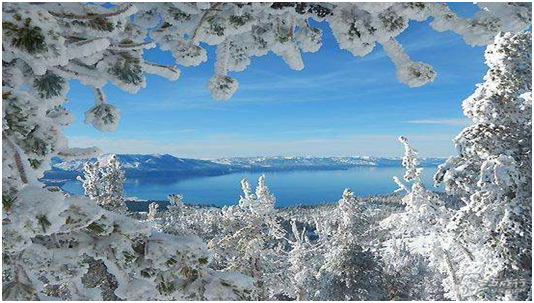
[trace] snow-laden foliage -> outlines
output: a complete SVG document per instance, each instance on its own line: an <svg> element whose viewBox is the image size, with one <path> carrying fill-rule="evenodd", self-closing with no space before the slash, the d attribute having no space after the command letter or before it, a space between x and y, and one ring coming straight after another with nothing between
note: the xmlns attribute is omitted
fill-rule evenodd
<svg viewBox="0 0 534 303"><path fill-rule="evenodd" d="M243 193L237 204L221 208L203 207L194 207L180 203L182 199L178 194L169 197L172 203L168 210L158 214L154 224L160 229L172 234L190 234L203 229L200 233L214 255L214 267L223 270L232 270L251 276L254 280L255 289L252 298L269 300L294 299L300 300L347 299L388 299L388 293L382 264L379 256L369 244L369 233L372 223L366 216L366 210L362 203L350 190L346 190L336 206L331 212L315 213L312 218L306 218L297 213L289 217L284 217L284 211L273 207L275 198L266 185L265 176L260 176L255 193L246 179L241 182Z"/></svg>
<svg viewBox="0 0 534 303"><path fill-rule="evenodd" d="M151 221L155 219L157 207L152 206L148 222L140 222L127 216L122 189L124 174L115 156L111 155L102 168L98 162L86 164L82 181L87 197L67 197L63 194L34 186L26 186L13 197L4 195L3 200L4 219L3 224L3 269L4 279L3 298L7 300L61 299L96 300L187 300L231 300L248 298L253 286L249 278L236 273L216 271L207 266L213 257L201 239L195 236L178 237L158 232L152 226Z"/></svg>
<svg viewBox="0 0 534 303"><path fill-rule="evenodd" d="M147 220L152 221L154 221L156 218L157 211L159 207L159 204L152 202L153 203L149 204L149 210L147 214Z"/></svg>
<svg viewBox="0 0 534 303"><path fill-rule="evenodd" d="M412 22L432 18L431 26L438 31L454 30L470 45L489 45L499 32L518 32L530 27L531 5L519 3L479 3L480 11L472 18L459 17L444 4L430 3L120 3L105 7L94 3L3 3L2 67L3 73L2 91L3 299L20 299L233 300L237 299L298 298L382 299L391 296L381 259L370 238L372 221L356 218L349 212L361 206L346 192L332 221L327 211L296 225L296 232L284 227L274 206L274 198L261 179L255 194L244 191L241 204L220 210L199 211L189 220L183 220L185 209L176 198L170 213L179 223L176 235L159 212L152 212L150 220L140 221L117 209L123 202L121 183L124 178L117 163L105 170L89 165L85 176L87 194L93 198L72 197L45 189L38 179L50 168L51 158L89 158L99 152L97 148L70 148L62 130L74 117L64 106L72 79L93 88L96 102L85 114L85 122L102 131L114 131L120 118L120 111L105 99L103 89L109 83L132 94L146 86L146 72L177 81L181 71L175 66L164 66L144 60L143 51L157 46L172 53L177 65L196 66L208 60L206 45L216 46L215 74L206 85L215 99L228 100L238 89L238 82L228 72L244 71L254 57L273 52L294 70L305 68L300 52L316 52L321 46L321 30L314 27L315 22L328 22L340 48L360 57L370 53L378 42L395 64L400 82L417 87L433 80L436 74L428 64L412 61L395 38ZM531 111L530 83L531 68L530 35L501 34L487 52L488 77L463 108L475 123L457 138L460 156L449 160L437 176L451 192L462 196L466 206L453 216L444 245L438 243L434 254L448 270L446 289L449 298L525 298L528 287L510 285L529 285L530 239L531 134L529 117L523 116ZM307 241L299 231L305 224L316 231L311 249L304 254L298 247ZM428 193L411 187L412 198ZM196 234L210 243L206 247ZM306 267L301 258L311 258ZM420 205L415 199L406 204Z"/></svg>
<svg viewBox="0 0 534 303"><path fill-rule="evenodd" d="M362 237L368 224L366 217L360 204L350 189L346 189L338 203L334 216L334 220L329 220L327 228L322 227L325 247L324 262L319 271L319 284L317 294L319 300L348 300L352 301L369 300L387 300L387 294L383 274L383 270L377 255L370 250L363 247Z"/></svg>
<svg viewBox="0 0 534 303"><path fill-rule="evenodd" d="M294 239L288 241L291 246L291 250L288 254L288 260L289 266L288 270L290 277L291 289L288 290L288 295L294 298L298 301L309 301L313 296L313 291L315 288L315 272L313 263L317 258L317 245L311 242L308 236L306 226L299 230L295 218L291 222L291 231Z"/></svg>
<svg viewBox="0 0 534 303"><path fill-rule="evenodd" d="M105 102L105 98L101 89L95 89L96 94L96 98L95 105L91 108L85 113L85 120L84 120L86 124L91 124L97 129L101 131L107 131L112 132L118 127L118 123L120 118L120 111L114 106Z"/></svg>
<svg viewBox="0 0 534 303"><path fill-rule="evenodd" d="M392 178L399 187L396 191L405 191L406 195L402 198L401 202L404 206L404 212L393 214L380 222L381 228L388 230L392 238L388 240L388 247L385 254L388 266L388 276L396 297L408 300L421 299L443 300L443 287L441 282L449 276L442 275L440 266L449 260L448 252L443 247L443 231L451 216L452 209L435 193L425 188L422 181L421 176L423 169L419 167L420 160L417 151L409 143L406 137L402 136L398 139L404 147L405 151L402 163L406 170L404 177L405 182L411 182L411 186L405 184L397 177ZM406 291L404 284L413 284L411 291ZM413 274L401 274L403 270L415 270ZM421 242L431 242L427 247L421 248ZM445 267L446 274L450 274L450 268Z"/></svg>
<svg viewBox="0 0 534 303"><path fill-rule="evenodd" d="M531 84L532 78L531 33L517 34L506 33L499 35L486 51L486 62L490 69L484 78L485 82L463 103L464 113L473 120L474 124L464 129L455 139L459 155L448 159L438 170L435 176L436 182L445 184L448 193L461 200L461 208L448 207L440 197L424 188L420 179L421 171L418 167L417 152L410 147L405 137L399 138L406 150L402 163L406 168L405 181L414 181L410 189L396 178L395 182L408 193L402 200L405 205L405 212L392 215L382 222L382 226L389 229L404 243L415 238L431 240L431 244L422 253L428 257L431 270L443 276L442 284L445 297L450 299L523 300L530 298L532 248L531 243L532 184L531 173L532 156L531 137Z"/></svg>
<svg viewBox="0 0 534 303"><path fill-rule="evenodd" d="M183 204L181 195L169 195L170 204L168 210L156 216L149 214L149 219L154 220L155 226L162 231L175 235L198 235L208 242L208 247L213 254L213 267L224 271L236 271L254 278L254 290L251 298L260 299L265 299L270 296L269 291L277 288L278 280L270 275L279 274L281 269L272 265L280 260L279 248L269 246L280 234L281 228L276 221L274 205L275 198L269 191L265 183L265 177L261 175L254 195L251 191L249 182L243 179L243 195L237 205L225 207L221 209L205 208L193 208L187 207ZM268 283L276 283L276 286ZM274 271L276 267L279 271Z"/></svg>
<svg viewBox="0 0 534 303"><path fill-rule="evenodd" d="M110 155L104 167L100 167L100 162L86 162L84 166L84 176L77 179L82 182L85 194L100 206L110 211L121 213L128 211L124 201L123 188L125 177L120 163L115 155Z"/></svg>
<svg viewBox="0 0 534 303"><path fill-rule="evenodd" d="M494 43L487 48L485 55L489 69L484 78L485 82L479 85L473 94L463 102L464 112L474 123L467 127L454 139L459 155L448 159L439 169L435 176L436 182L445 184L447 191L462 198L465 206L455 213L447 227L451 250L462 252L455 256L452 263L457 269L458 296L464 299L521 300L530 298L532 250L532 169L532 59L531 54L532 42L530 33L515 34L504 33L497 36Z"/></svg>
<svg viewBox="0 0 534 303"><path fill-rule="evenodd" d="M253 277L256 288L254 295L255 299L264 300L269 297L268 290L273 287L268 283L277 280L270 275L277 274L270 271L276 268L276 262L279 258L278 247L269 247L280 228L276 220L274 207L275 199L268 189L265 184L265 176L260 176L255 194L250 193L250 186L246 180L242 180L243 190L243 195L240 199L238 205L223 208L219 226L222 230L220 234L209 241L208 246L214 252L217 264L221 268L235 270Z"/></svg>
<svg viewBox="0 0 534 303"><path fill-rule="evenodd" d="M404 239L399 239L393 238L388 240L388 247L384 249L383 256L385 267L386 284L388 287L389 300L400 300L404 301L417 300L443 300L441 281L444 279L440 274L433 271L429 264L428 258L423 254L416 252L412 246L417 243L409 243Z"/></svg>

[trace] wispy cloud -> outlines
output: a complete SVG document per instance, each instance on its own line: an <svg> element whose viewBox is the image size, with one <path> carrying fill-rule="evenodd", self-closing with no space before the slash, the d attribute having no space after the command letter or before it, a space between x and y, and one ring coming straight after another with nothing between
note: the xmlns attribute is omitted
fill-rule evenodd
<svg viewBox="0 0 534 303"><path fill-rule="evenodd" d="M192 129L184 129L177 132L182 133L190 133L195 131Z"/></svg>
<svg viewBox="0 0 534 303"><path fill-rule="evenodd" d="M414 120L406 121L406 123L415 124L424 124L445 125L456 125L465 126L470 124L470 120L466 118L463 118L459 119L436 119L418 120Z"/></svg>

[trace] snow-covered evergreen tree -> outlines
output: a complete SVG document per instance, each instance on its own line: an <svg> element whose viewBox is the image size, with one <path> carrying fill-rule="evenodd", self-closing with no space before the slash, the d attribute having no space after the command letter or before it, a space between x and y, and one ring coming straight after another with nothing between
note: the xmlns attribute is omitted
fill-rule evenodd
<svg viewBox="0 0 534 303"><path fill-rule="evenodd" d="M243 193L239 201L238 205L226 206L222 209L222 218L220 223L223 230L220 234L209 242L209 246L214 252L220 267L225 269L234 270L250 276L255 280L256 289L254 295L255 299L268 299L275 295L280 284L277 278L280 273L275 265L283 257L277 249L270 244L279 236L282 231L276 219L274 206L275 198L270 192L265 183L265 175L259 177L256 194L252 194L250 184L245 180L241 181Z"/></svg>
<svg viewBox="0 0 534 303"><path fill-rule="evenodd" d="M170 205L167 207L169 212L173 213L174 214L180 214L184 207L183 196L178 194L172 194L168 196L168 198Z"/></svg>
<svg viewBox="0 0 534 303"><path fill-rule="evenodd" d="M152 221L153 221L156 219L157 211L158 213L159 204L153 202L149 204L149 207L147 215L147 220Z"/></svg>
<svg viewBox="0 0 534 303"><path fill-rule="evenodd" d="M124 195L123 186L125 179L125 174L119 161L115 155L111 155L108 159L106 166L102 172L102 179L104 182L105 201L103 207L109 210L117 212L126 212L127 208L124 201Z"/></svg>
<svg viewBox="0 0 534 303"><path fill-rule="evenodd" d="M323 233L323 237L327 236L325 247L324 263L319 272L319 285L316 298L322 300L387 300L383 268L380 258L368 248L364 247L362 236L366 229L368 221L359 202L350 189L345 189L332 218L335 228L330 230L330 235Z"/></svg>
<svg viewBox="0 0 534 303"><path fill-rule="evenodd" d="M411 182L411 187L405 184L396 177L392 178L399 187L395 192L405 191L407 195L402 198L402 202L405 206L405 212L393 215L382 222L382 226L389 229L399 237L426 236L430 234L439 234L447 222L450 216L449 212L446 208L444 202L434 193L424 187L421 177L423 169L419 167L420 161L417 150L410 146L406 137L402 136L398 139L403 145L405 150L405 154L402 159L402 164L405 168L404 181Z"/></svg>
<svg viewBox="0 0 534 303"><path fill-rule="evenodd" d="M292 287L293 292L292 294L297 301L308 301L312 299L315 294L315 290L317 287L316 271L317 261L317 249L310 241L306 233L307 231L305 227L300 231L297 227L297 224L294 219L291 223L291 228L294 240L289 242L292 248L288 254L290 282Z"/></svg>
<svg viewBox="0 0 534 303"><path fill-rule="evenodd" d="M179 194L172 194L168 196L169 204L166 211L160 212L154 225L158 230L175 235L197 235L205 241L211 241L220 231L221 211L217 208L186 205L183 201L183 196Z"/></svg>
<svg viewBox="0 0 534 303"><path fill-rule="evenodd" d="M368 249L365 249L355 241L349 241L330 248L330 252L325 257L326 261L321 269L319 279L319 286L317 297L320 300L346 300L350 301L373 300L378 301L387 299L383 268L379 258Z"/></svg>
<svg viewBox="0 0 534 303"><path fill-rule="evenodd" d="M93 163L88 162L84 164L84 176L77 179L82 182L82 185L86 195L94 201L100 206L110 211L122 213L127 213L127 208L124 200L123 189L123 185L125 178L124 172L119 161L115 155L110 155L107 160L105 166L101 166L99 159Z"/></svg>
<svg viewBox="0 0 534 303"><path fill-rule="evenodd" d="M99 161L92 162L88 161L84 163L83 177L78 176L77 179L78 181L82 182L82 186L84 189L84 194L92 200L97 201L97 204L101 205L102 203L98 202L97 200L103 197L103 182L101 174L100 165Z"/></svg>
<svg viewBox="0 0 534 303"><path fill-rule="evenodd" d="M441 284L443 277L429 266L429 262L428 257L420 253L414 252L414 249L408 247L407 243L402 240L398 241L394 238L390 246L383 256L387 292L388 296L388 300L401 301L424 300L444 300L443 291Z"/></svg>
<svg viewBox="0 0 534 303"><path fill-rule="evenodd" d="M473 120L473 125L467 127L454 139L459 155L448 159L440 168L435 176L436 182L445 184L448 192L460 196L466 205L456 213L448 226L451 247L462 246L464 253L456 257L453 264L458 268L457 279L461 287L457 290L463 299L523 300L531 297L532 225L532 125L531 114L532 76L531 33L514 34L504 33L497 36L494 44L488 46L485 55L489 69L484 78L485 82L479 85L473 94L463 102L464 113Z"/></svg>
<svg viewBox="0 0 534 303"><path fill-rule="evenodd" d="M399 187L395 192L405 192L406 194L401 201L404 206L404 211L389 216L380 223L381 227L387 229L392 237L384 254L388 283L388 294L391 299L397 299L408 300L417 298L434 300L443 299L441 282L444 277L451 277L450 267L442 266L450 258L446 249L441 247L443 240L443 231L450 218L450 211L438 195L424 187L421 177L423 170L420 166L420 161L417 150L410 145L406 137L402 136L398 138L404 148L405 153L402 159L402 165L406 170L403 178L405 182L410 182L411 186L405 184L397 177L392 178ZM405 288L407 284L411 285L410 289ZM431 245L424 244L431 241Z"/></svg>

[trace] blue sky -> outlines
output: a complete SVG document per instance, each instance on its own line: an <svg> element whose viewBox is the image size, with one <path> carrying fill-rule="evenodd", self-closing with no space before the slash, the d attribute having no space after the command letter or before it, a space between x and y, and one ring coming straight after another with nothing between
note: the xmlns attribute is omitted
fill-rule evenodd
<svg viewBox="0 0 534 303"><path fill-rule="evenodd" d="M325 24L318 25L324 29L323 46L317 53L303 53L305 68L301 71L293 71L278 57L272 54L260 58L254 57L250 66L243 72L230 74L241 83L238 92L228 101L214 101L205 87L213 72L214 49L208 47L209 61L198 67L181 68L181 78L173 82L157 76L147 75L147 87L134 95L121 91L110 84L104 87L109 102L119 107L123 115L118 129L112 133L103 133L83 123L83 113L92 106L94 97L90 88L73 81L69 94L70 101L66 105L76 115L76 121L65 130L71 146L82 147L97 145L105 152L118 153L166 153L181 157L198 158L273 155L349 156L360 155L385 156L402 156L403 150L396 138L400 135L406 135L423 156L448 156L454 154L454 146L451 141L468 122L461 112L461 101L470 95L487 70L483 56L484 48L467 46L459 36L451 32L437 32L431 29L427 22L411 22L410 27L397 38L414 61L421 61L433 65L438 74L434 82L419 88L410 88L398 82L393 64L378 45L372 53L362 58L353 56L348 52L338 48L337 43ZM163 64L174 64L171 53L153 49L145 52L147 60ZM450 8L462 15L469 16L477 9L473 4L453 3Z"/></svg>

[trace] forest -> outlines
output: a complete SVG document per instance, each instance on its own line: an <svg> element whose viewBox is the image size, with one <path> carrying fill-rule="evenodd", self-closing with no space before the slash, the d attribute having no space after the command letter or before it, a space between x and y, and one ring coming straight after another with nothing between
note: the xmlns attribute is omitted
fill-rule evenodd
<svg viewBox="0 0 534 303"><path fill-rule="evenodd" d="M530 3L477 3L479 10L473 17L460 17L447 4L430 2L358 3L255 2L251 3L95 3L11 2L2 4L2 300L425 300L532 300L532 48ZM41 179L55 157L65 160L93 158L101 152L97 147L70 147L64 132L74 118L65 105L70 84L75 81L92 88L95 102L85 113L84 122L105 133L119 128L120 110L106 99L106 83L134 95L146 86L146 74L154 74L179 82L180 68L209 64L207 47L215 47L214 74L205 86L215 100L229 102L239 87L236 72L244 72L253 58L275 53L293 70L303 70L302 54L320 50L322 30L313 26L314 22L327 22L341 50L363 58L379 45L394 64L398 81L410 87L420 87L440 76L430 64L413 61L396 38L413 23L428 20L435 31L451 31L461 36L467 45L487 47L484 54L487 71L483 80L462 103L463 114L471 121L452 141L458 152L438 167L433 180L445 187L446 193L436 193L421 184L421 158L406 136L398 135L405 152L401 161L406 173L393 180L399 187L395 194L362 199L348 189L340 193L339 202L315 206L275 207L276 198L263 175L254 187L244 178L241 182L242 193L234 205L217 208L184 204L181 194L169 195L170 207L162 211L153 203L146 214L128 211L123 190L124 170L115 156L105 164L87 161L82 178L85 196L70 195L44 185ZM174 65L161 65L145 60L144 51L155 47L173 53Z"/></svg>

